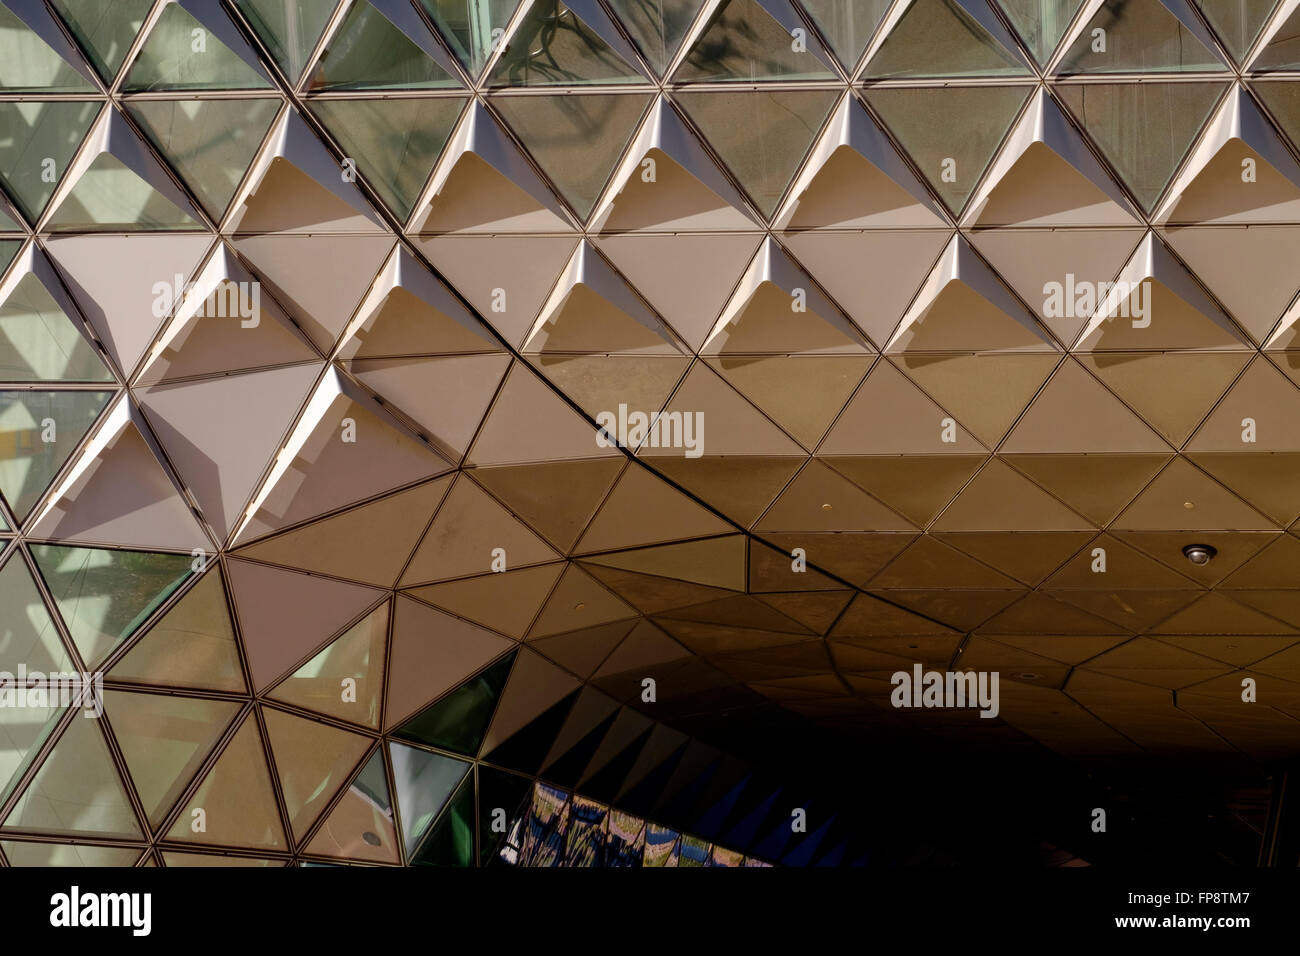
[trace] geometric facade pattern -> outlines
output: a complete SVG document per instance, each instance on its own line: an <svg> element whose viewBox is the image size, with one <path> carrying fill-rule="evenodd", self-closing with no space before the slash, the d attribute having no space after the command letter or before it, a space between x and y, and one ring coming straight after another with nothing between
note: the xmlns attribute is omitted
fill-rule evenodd
<svg viewBox="0 0 1300 956"><path fill-rule="evenodd" d="M224 865L346 862L395 865L762 865L854 862L862 849L836 808L763 768L757 734L913 732L1045 748L1070 757L1187 752L1255 762L1300 752L1300 242L1300 60L1295 3L1188 0L306 0L0 0L0 672L101 672L103 717L84 721L75 702L0 709L0 853L9 865ZM891 674L917 665L1001 674L998 717L891 708ZM1186 545L1209 546L1213 561L1190 564Z"/></svg>

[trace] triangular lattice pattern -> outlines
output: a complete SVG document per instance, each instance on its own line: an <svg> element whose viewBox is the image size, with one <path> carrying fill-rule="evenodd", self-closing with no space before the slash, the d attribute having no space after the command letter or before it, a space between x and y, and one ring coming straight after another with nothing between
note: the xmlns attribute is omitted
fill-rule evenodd
<svg viewBox="0 0 1300 956"><path fill-rule="evenodd" d="M10 864L167 865L349 861L380 864L671 865L849 862L860 852L831 810L754 769L753 735L924 728L957 738L998 733L1073 756L1188 750L1253 759L1295 754L1300 704L1300 601L1292 572L1300 547L1300 277L1300 70L1290 4L1225 15L1223 5L1170 0L1017 3L982 0L421 0L0 2L0 646L0 671L102 671L104 718L53 703L0 712L0 852ZM891 709L889 675L916 665L999 671L1004 691L997 722ZM790 833L791 807L810 807L807 832ZM1267 702L1241 713L1243 678ZM1183 557L1189 543L1215 554L1204 566Z"/></svg>

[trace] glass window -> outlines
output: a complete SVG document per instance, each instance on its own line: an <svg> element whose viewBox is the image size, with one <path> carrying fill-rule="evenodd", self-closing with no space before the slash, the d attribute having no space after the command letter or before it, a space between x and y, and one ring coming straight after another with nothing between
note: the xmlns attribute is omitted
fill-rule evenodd
<svg viewBox="0 0 1300 956"><path fill-rule="evenodd" d="M270 83L253 68L178 4L174 3L165 7L127 74L124 89L129 92L153 90L252 89L269 87ZM225 16L218 11L213 15Z"/></svg>
<svg viewBox="0 0 1300 956"><path fill-rule="evenodd" d="M512 665L514 655L510 654L439 700L401 727L396 734L407 739L469 755L477 753Z"/></svg>
<svg viewBox="0 0 1300 956"><path fill-rule="evenodd" d="M1141 84L1112 84L1060 85L1057 92L1146 210L1150 211L1225 89L1223 83L1145 83Z"/></svg>
<svg viewBox="0 0 1300 956"><path fill-rule="evenodd" d="M1300 67L1300 10L1296 10L1274 34L1251 66L1252 71L1283 70L1294 70Z"/></svg>
<svg viewBox="0 0 1300 956"><path fill-rule="evenodd" d="M1081 4L1081 0L996 0L1012 25L1040 65L1045 64L1057 46Z"/></svg>
<svg viewBox="0 0 1300 956"><path fill-rule="evenodd" d="M279 685L271 696L278 700L347 721L378 729L389 606L385 603L348 630Z"/></svg>
<svg viewBox="0 0 1300 956"><path fill-rule="evenodd" d="M0 492L21 522L27 515L104 408L112 393L103 391L0 391Z"/></svg>
<svg viewBox="0 0 1300 956"><path fill-rule="evenodd" d="M109 672L114 679L159 685L243 692L245 687L220 571L214 567L173 606Z"/></svg>
<svg viewBox="0 0 1300 956"><path fill-rule="evenodd" d="M33 223L39 218L99 111L100 104L93 102L69 101L29 102L0 104L0 167L0 178L22 214ZM49 160L53 163L51 178Z"/></svg>
<svg viewBox="0 0 1300 956"><path fill-rule="evenodd" d="M404 844L408 853L412 852L456 787L471 767L469 763L396 743L390 742L389 747Z"/></svg>
<svg viewBox="0 0 1300 956"><path fill-rule="evenodd" d="M129 551L119 551L52 545L32 545L32 554L71 636L87 666L96 667L121 642L133 634L191 573L191 556Z"/></svg>
<svg viewBox="0 0 1300 956"><path fill-rule="evenodd" d="M62 835L90 834L117 839L139 839L143 836L102 734L100 721L76 715L72 718L66 730L3 822L6 827Z"/></svg>
<svg viewBox="0 0 1300 956"><path fill-rule="evenodd" d="M643 55L658 76L662 76L681 44L696 15L703 4L702 0L610 0L610 6L631 35Z"/></svg>
<svg viewBox="0 0 1300 956"><path fill-rule="evenodd" d="M499 41L510 18L518 7L520 0L420 0L423 6L463 66L476 77L480 74L495 45Z"/></svg>
<svg viewBox="0 0 1300 956"><path fill-rule="evenodd" d="M127 109L153 144L214 219L221 218L279 110L281 101L277 99L133 101L127 104Z"/></svg>
<svg viewBox="0 0 1300 956"><path fill-rule="evenodd" d="M865 50L876 28L891 5L891 0L802 0L802 5L812 17L842 64L851 69Z"/></svg>
<svg viewBox="0 0 1300 956"><path fill-rule="evenodd" d="M170 200L112 154L105 152L97 156L47 222L47 228L53 231L196 230L203 228L189 213Z"/></svg>
<svg viewBox="0 0 1300 956"><path fill-rule="evenodd" d="M937 77L1023 75L1029 72L1021 61L953 0L914 0L890 32L868 64L866 75L875 78L898 77Z"/></svg>
<svg viewBox="0 0 1300 956"><path fill-rule="evenodd" d="M558 0L537 0L508 39L506 47L489 76L489 86L517 86L576 85L598 83L643 82L644 78L571 10Z"/></svg>
<svg viewBox="0 0 1300 956"><path fill-rule="evenodd" d="M1063 59L1058 69L1059 74L1090 73L1215 71L1226 69L1221 61L1158 0L1104 0L1103 4Z"/></svg>
<svg viewBox="0 0 1300 956"><path fill-rule="evenodd" d="M891 88L869 89L866 94L868 100L952 212L959 211L981 178L1032 89L1028 87L950 87L909 89Z"/></svg>
<svg viewBox="0 0 1300 956"><path fill-rule="evenodd" d="M809 90L805 91L678 93L677 100L766 217L773 213L780 198L823 125L839 93L831 90Z"/></svg>
<svg viewBox="0 0 1300 956"><path fill-rule="evenodd" d="M120 68L152 5L152 0L115 0L111 4L100 0L52 0L53 5L102 78L110 83Z"/></svg>
<svg viewBox="0 0 1300 956"><path fill-rule="evenodd" d="M492 104L499 111L540 166L582 218L586 218L635 131L649 101L649 95L596 94L579 96L543 96L493 97Z"/></svg>
<svg viewBox="0 0 1300 956"><path fill-rule="evenodd" d="M454 87L460 85L423 50L366 0L358 0L332 37L311 75L307 88L318 91Z"/></svg>
<svg viewBox="0 0 1300 956"><path fill-rule="evenodd" d="M94 92L94 86L72 66L65 61L17 16L4 6L0 4L0 50L5 51L0 58L0 91L9 92L47 91L54 92Z"/></svg>
<svg viewBox="0 0 1300 956"><path fill-rule="evenodd" d="M0 381L20 383L44 381L87 382L107 382L112 380L110 372L78 327L58 304L35 274L29 273L19 280L12 293L0 306ZM103 405L103 393L94 393L100 400L91 415L91 422ZM57 393L68 397L61 401L78 401L73 396L80 393ZM0 463L0 475L6 467Z"/></svg>
<svg viewBox="0 0 1300 956"><path fill-rule="evenodd" d="M403 221L408 217L464 106L467 97L409 99L317 100L310 105L349 157L355 161L359 171Z"/></svg>
<svg viewBox="0 0 1300 956"><path fill-rule="evenodd" d="M736 81L817 79L822 80L835 78L826 64L789 33L754 0L727 0L714 14L711 22L673 77L678 81L732 80Z"/></svg>
<svg viewBox="0 0 1300 956"><path fill-rule="evenodd" d="M297 83L337 4L337 0L235 0L236 5L240 8L277 63L292 82Z"/></svg>

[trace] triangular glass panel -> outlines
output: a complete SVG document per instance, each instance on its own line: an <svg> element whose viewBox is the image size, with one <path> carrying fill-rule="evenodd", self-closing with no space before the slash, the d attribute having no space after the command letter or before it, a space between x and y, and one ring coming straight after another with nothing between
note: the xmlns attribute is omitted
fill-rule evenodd
<svg viewBox="0 0 1300 956"><path fill-rule="evenodd" d="M672 79L682 82L780 80L829 80L835 77L826 63L813 51L816 41L808 42L806 29L788 5L772 6L785 11L789 18L787 23L780 23L770 10L756 0L723 0ZM804 37L794 34L795 29L803 29Z"/></svg>
<svg viewBox="0 0 1300 956"><path fill-rule="evenodd" d="M645 845L643 863L644 867L654 867L677 866L677 850L679 839L679 833L647 822L644 838Z"/></svg>
<svg viewBox="0 0 1300 956"><path fill-rule="evenodd" d="M1300 67L1300 10L1293 10L1284 22L1273 30L1260 53L1249 63L1250 71L1290 71Z"/></svg>
<svg viewBox="0 0 1300 956"><path fill-rule="evenodd" d="M87 339L80 325L74 322L64 307L54 298L35 270L16 278L7 297L0 300L0 381L20 383L35 382L112 382L112 376L102 359ZM86 408L87 426L103 407L106 393L90 393L100 401L92 411ZM83 430L61 444L70 452ZM79 393L57 393L67 397L53 400L62 402L77 401L72 396ZM0 476L5 473L5 465L0 463Z"/></svg>
<svg viewBox="0 0 1300 956"><path fill-rule="evenodd" d="M245 720L194 794L184 805L167 834L167 839L187 842L242 847L285 848L285 841L270 774L256 720L251 714Z"/></svg>
<svg viewBox="0 0 1300 956"><path fill-rule="evenodd" d="M415 866L472 867L475 859L474 848L475 812L474 790L472 777L466 777L429 835L410 863Z"/></svg>
<svg viewBox="0 0 1300 956"><path fill-rule="evenodd" d="M1013 27L1040 65L1045 64L1057 46L1083 0L997 0L998 5L1006 15Z"/></svg>
<svg viewBox="0 0 1300 956"><path fill-rule="evenodd" d="M159 152L214 219L220 220L280 109L279 99L210 99L205 100L152 100L127 102L127 109Z"/></svg>
<svg viewBox="0 0 1300 956"><path fill-rule="evenodd" d="M0 799L8 799L13 789L39 755L42 747L56 730L65 712L57 706L33 706L30 697L25 708L6 708L0 718ZM72 667L65 655L58 669L66 672ZM0 594L6 585L0 575Z"/></svg>
<svg viewBox="0 0 1300 956"><path fill-rule="evenodd" d="M643 82L645 78L630 64L626 44L601 8L589 0L569 6L559 0L533 0L532 6L508 38L504 49L487 79L487 86L565 86ZM578 10L582 11L593 23L579 16Z"/></svg>
<svg viewBox="0 0 1300 956"><path fill-rule="evenodd" d="M498 43L512 15L519 5L520 0L419 0L439 31L465 69L475 77L479 75Z"/></svg>
<svg viewBox="0 0 1300 956"><path fill-rule="evenodd" d="M1269 80L1252 84L1253 90L1271 115L1272 121L1293 143L1300 143L1300 90L1291 80Z"/></svg>
<svg viewBox="0 0 1300 956"><path fill-rule="evenodd" d="M397 89L424 89L460 86L458 82L417 42L366 0L357 0L328 42L307 83L307 88L314 91ZM430 35L420 38L430 45L434 42Z"/></svg>
<svg viewBox="0 0 1300 956"><path fill-rule="evenodd" d="M0 139L0 181L27 221L34 224L43 212L100 109L100 103L79 101L24 102L0 103L0 128L6 132Z"/></svg>
<svg viewBox="0 0 1300 956"><path fill-rule="evenodd" d="M0 391L0 441L4 442L5 451L0 458L0 492L20 521L24 520L100 414L112 393L97 391ZM0 310L0 321L6 317Z"/></svg>
<svg viewBox="0 0 1300 956"><path fill-rule="evenodd" d="M371 609L384 592L327 578L239 560L229 560L226 567L241 626L241 635L253 681L259 691L291 672L312 656L326 638L343 630ZM283 613L286 607L298 607L290 626Z"/></svg>
<svg viewBox="0 0 1300 956"><path fill-rule="evenodd" d="M73 188L47 222L49 231L106 232L150 230L199 230L202 225L184 209L177 205L118 158L107 152L99 154L80 176Z"/></svg>
<svg viewBox="0 0 1300 956"><path fill-rule="evenodd" d="M70 658L62 643L52 616L43 601L32 576L20 553L11 551L10 558L0 570L0 634L4 634L4 642L0 649L0 668L14 675L22 664L32 671L48 673L68 672L72 670ZM30 698L26 708L0 707L0 801L8 797L10 787L26 769L57 724L63 712L58 706L32 707Z"/></svg>
<svg viewBox="0 0 1300 956"><path fill-rule="evenodd" d="M473 766L469 763L390 741L389 750L401 822L402 835L407 854L411 853L447 801L452 792Z"/></svg>
<svg viewBox="0 0 1300 956"><path fill-rule="evenodd" d="M297 83L337 4L337 0L235 0L235 4L243 13L276 62L285 73L291 83Z"/></svg>
<svg viewBox="0 0 1300 956"><path fill-rule="evenodd" d="M95 667L120 643L130 637L192 573L190 556L131 551L107 550L51 545L31 545L32 554L71 636L87 666Z"/></svg>
<svg viewBox="0 0 1300 956"><path fill-rule="evenodd" d="M36 867L64 867L131 868L140 855L140 847L119 847L77 844L44 843L6 840L0 842L10 866L23 868Z"/></svg>
<svg viewBox="0 0 1300 956"><path fill-rule="evenodd" d="M23 662L33 671L51 672L66 671L71 667L69 656L63 645L54 622L20 553L14 551L0 571L0 632L6 635L5 643L0 649L0 668L14 674L18 665ZM4 765L0 762L0 777Z"/></svg>
<svg viewBox="0 0 1300 956"><path fill-rule="evenodd" d="M679 48L696 15L703 4L703 0L610 0L610 7L626 29L657 76L662 76Z"/></svg>
<svg viewBox="0 0 1300 956"><path fill-rule="evenodd" d="M1029 74L1027 66L1006 42L1010 39L983 0L913 0L894 24L867 64L865 76L875 78L989 76L1008 76Z"/></svg>
<svg viewBox="0 0 1300 956"><path fill-rule="evenodd" d="M801 5L811 16L842 65L851 71L865 50L875 30L892 4L892 0L801 0Z"/></svg>
<svg viewBox="0 0 1300 956"><path fill-rule="evenodd" d="M1150 211L1181 162L1198 131L1203 127L1226 85L1218 82L1166 83L1157 82L1136 84L1097 84L1057 85L1056 91L1146 211Z"/></svg>
<svg viewBox="0 0 1300 956"><path fill-rule="evenodd" d="M19 240L4 240L0 242L0 276L4 273L16 255L23 243Z"/></svg>
<svg viewBox="0 0 1300 956"><path fill-rule="evenodd" d="M478 752L515 657L512 652L449 693L398 728L394 735L408 740L473 756Z"/></svg>
<svg viewBox="0 0 1300 956"><path fill-rule="evenodd" d="M152 0L116 0L112 3L106 3L101 0L52 0L52 4L101 77L108 83L112 83L153 4Z"/></svg>
<svg viewBox="0 0 1300 956"><path fill-rule="evenodd" d="M519 862L522 866L539 868L563 865L571 802L569 793L539 782L535 787L521 838Z"/></svg>
<svg viewBox="0 0 1300 956"><path fill-rule="evenodd" d="M245 688L235 637L219 568L214 568L178 601L109 672L114 679L170 687L185 687L242 693Z"/></svg>
<svg viewBox="0 0 1300 956"><path fill-rule="evenodd" d="M543 170L582 218L586 218L627 146L650 99L649 95L600 94L577 96L563 94L550 96L497 96L491 102Z"/></svg>
<svg viewBox="0 0 1300 956"><path fill-rule="evenodd" d="M285 713L272 708L263 708L263 715L294 839L300 840L356 768L361 758L370 745L370 738L338 729L320 722Z"/></svg>
<svg viewBox="0 0 1300 956"><path fill-rule="evenodd" d="M270 696L283 702L347 721L378 729L383 687L383 674L387 633L389 604L385 602L339 637L279 685Z"/></svg>
<svg viewBox="0 0 1300 956"><path fill-rule="evenodd" d="M94 85L66 59L62 56L31 26L6 6L0 3L0 36L4 37L5 55L0 58L0 93L28 92L94 92ZM75 58L76 53L54 24L43 7L27 11L31 15L48 20L44 25L55 32L58 41L67 46L67 52Z"/></svg>
<svg viewBox="0 0 1300 956"><path fill-rule="evenodd" d="M397 838L391 797L385 773L382 748L377 748L334 808L325 819L306 849L307 853L373 862L398 863Z"/></svg>
<svg viewBox="0 0 1300 956"><path fill-rule="evenodd" d="M234 716L239 706L235 701L191 698L162 694L145 694L108 690L103 701L124 759L151 825L156 827L191 780Z"/></svg>
<svg viewBox="0 0 1300 956"><path fill-rule="evenodd" d="M1240 62L1259 35L1270 14L1277 7L1277 0L1195 0L1198 6L1234 60Z"/></svg>
<svg viewBox="0 0 1300 956"><path fill-rule="evenodd" d="M638 817L613 809L610 813L605 865L609 867L641 867L645 848L645 821Z"/></svg>
<svg viewBox="0 0 1300 956"><path fill-rule="evenodd" d="M520 776L480 764L478 771L479 827L479 843L480 863L485 864L502 840L507 839L507 828L518 815L523 803L531 793L533 782L531 778Z"/></svg>
<svg viewBox="0 0 1300 956"><path fill-rule="evenodd" d="M142 833L103 736L100 721L73 717L64 733L5 819L4 826L9 829L32 830L63 836L86 834L119 839L141 839Z"/></svg>
<svg viewBox="0 0 1300 956"><path fill-rule="evenodd" d="M1300 10L1292 10L1291 14L1269 34L1268 42L1248 65L1253 72L1268 72L1300 69Z"/></svg>
<svg viewBox="0 0 1300 956"><path fill-rule="evenodd" d="M771 216L840 94L831 90L788 90L767 92L757 91L694 92L678 94L679 103L765 216ZM744 123L735 122L738 116L747 117Z"/></svg>
<svg viewBox="0 0 1300 956"><path fill-rule="evenodd" d="M951 211L958 212L984 174L998 147L1033 88L1012 86L1008 87L896 88L878 88L867 91L867 99Z"/></svg>
<svg viewBox="0 0 1300 956"><path fill-rule="evenodd" d="M609 820L609 808L576 794L572 800L569 831L567 837L565 851L565 866L586 868L606 866L606 848Z"/></svg>
<svg viewBox="0 0 1300 956"><path fill-rule="evenodd" d="M339 143L348 157L354 160L362 177L373 186L385 202L403 221L407 219L466 102L466 97L431 99L400 99L318 100L312 104L312 109Z"/></svg>
<svg viewBox="0 0 1300 956"><path fill-rule="evenodd" d="M220 39L210 26L199 21L179 4L173 2L165 6L127 74L123 88L127 92L195 90L225 90L270 88L270 82L238 53ZM214 16L225 16L218 7L213 7Z"/></svg>
<svg viewBox="0 0 1300 956"><path fill-rule="evenodd" d="M1165 73L1219 71L1225 69L1224 64L1161 0L1103 0L1102 6L1083 29L1056 69L1058 75L1101 73ZM1189 6L1180 6L1190 17L1194 16Z"/></svg>

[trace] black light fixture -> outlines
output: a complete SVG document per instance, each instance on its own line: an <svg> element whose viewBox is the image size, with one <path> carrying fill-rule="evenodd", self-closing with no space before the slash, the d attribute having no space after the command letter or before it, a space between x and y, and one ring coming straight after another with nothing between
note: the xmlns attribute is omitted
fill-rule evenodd
<svg viewBox="0 0 1300 956"><path fill-rule="evenodd" d="M1217 553L1216 549L1210 545L1198 544L1189 544L1182 549L1183 554L1193 565L1202 566L1208 564Z"/></svg>

